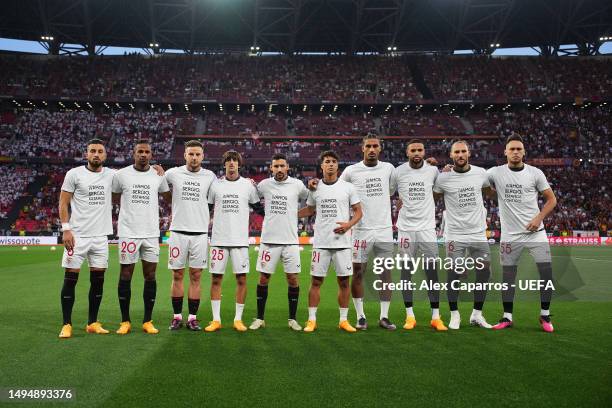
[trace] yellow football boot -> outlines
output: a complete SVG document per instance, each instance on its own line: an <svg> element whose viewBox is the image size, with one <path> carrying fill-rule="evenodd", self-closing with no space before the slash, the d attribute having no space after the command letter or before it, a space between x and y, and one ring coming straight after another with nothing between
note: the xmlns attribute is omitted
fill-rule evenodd
<svg viewBox="0 0 612 408"><path fill-rule="evenodd" d="M235 320L233 324L233 327L236 331L243 332L247 331L247 327L244 324L242 320Z"/></svg>
<svg viewBox="0 0 612 408"><path fill-rule="evenodd" d="M220 321L218 321L214 320L210 322L209 325L204 328L204 331L209 332L215 332L219 330L222 326Z"/></svg>
<svg viewBox="0 0 612 408"><path fill-rule="evenodd" d="M317 326L317 325L316 321L310 320L309 319L306 323L306 327L302 330L305 332L313 332L316 330Z"/></svg>
<svg viewBox="0 0 612 408"><path fill-rule="evenodd" d="M158 334L159 332L159 330L155 328L152 321L144 322L142 327L144 332L148 334Z"/></svg>
<svg viewBox="0 0 612 408"><path fill-rule="evenodd" d="M103 328L100 322L95 322L86 326L86 331L87 333L98 334L107 334L110 332L109 331Z"/></svg>
<svg viewBox="0 0 612 408"><path fill-rule="evenodd" d="M431 327L437 330L438 331L447 331L448 329L445 325L443 321L440 319L432 319L430 323Z"/></svg>
<svg viewBox="0 0 612 408"><path fill-rule="evenodd" d="M72 337L72 325L70 324L64 324L59 335L59 338L68 338Z"/></svg>
<svg viewBox="0 0 612 408"><path fill-rule="evenodd" d="M413 330L416 325L416 320L414 316L407 316L403 328L407 330Z"/></svg>
<svg viewBox="0 0 612 408"><path fill-rule="evenodd" d="M357 331L357 329L352 326L349 322L348 320L342 320L344 321L340 322L338 327L343 330L347 332L352 333Z"/></svg>
<svg viewBox="0 0 612 408"><path fill-rule="evenodd" d="M122 335L126 335L131 332L131 322L127 321L125 321L120 323L120 327L119 328L116 332L116 334Z"/></svg>

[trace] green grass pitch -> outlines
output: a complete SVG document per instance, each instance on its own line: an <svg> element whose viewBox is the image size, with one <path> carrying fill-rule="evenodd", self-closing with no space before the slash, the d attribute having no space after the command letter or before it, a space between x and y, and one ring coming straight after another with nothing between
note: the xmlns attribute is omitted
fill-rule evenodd
<svg viewBox="0 0 612 408"><path fill-rule="evenodd" d="M157 276L158 288L154 319L161 332L156 336L142 334L138 323L142 316L142 275L138 266L132 290L132 315L136 330L126 337L85 335L89 273L85 268L79 280L73 317L74 337L66 341L57 338L61 325L59 293L62 284L61 249L50 251L48 247L32 247L28 249L0 247L0 388L75 388L76 401L67 405L121 407L150 406L292 406L472 406L608 406L612 398L612 310L612 247L555 249L552 254L560 259L569 256L586 284L576 291L581 301L553 302L552 313L556 331L551 335L541 331L537 322L539 306L536 302L516 302L514 329L497 332L465 326L472 306L467 302L460 304L464 326L457 332L436 333L430 329L428 303L421 301L414 304L418 325L413 331L386 332L376 326L379 308L377 302L366 302L371 329L350 335L337 330L336 279L325 281L318 315L319 329L315 334L295 333L286 328L287 294L284 276L278 273L272 277L266 317L267 327L257 332L238 333L232 330L234 277L226 275L222 305L223 328L219 333L168 332L167 327L171 316L170 275L166 267L167 247L163 247ZM116 247L112 247L100 317L106 328L116 330L120 318L116 290L118 267ZM302 325L306 316L310 247L302 252L301 294L298 315ZM256 312L255 292L257 273L250 273L244 319L248 325ZM209 276L204 274L200 319L205 323L210 319ZM501 316L501 302L492 300L485 305L485 315L491 323ZM390 320L402 324L405 314L402 301L392 302ZM441 302L442 318L448 323L448 306ZM257 253L251 248L252 270ZM349 319L354 322L355 316L352 304Z"/></svg>

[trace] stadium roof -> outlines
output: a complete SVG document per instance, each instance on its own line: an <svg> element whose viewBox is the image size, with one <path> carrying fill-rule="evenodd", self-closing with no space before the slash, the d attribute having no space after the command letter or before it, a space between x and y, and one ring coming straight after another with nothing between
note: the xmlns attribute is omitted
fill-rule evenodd
<svg viewBox="0 0 612 408"><path fill-rule="evenodd" d="M386 52L391 47L397 47L397 52L473 50L484 53L490 52L496 48L539 47L546 53L556 54L561 44L577 44L576 52L585 55L596 54L603 37L612 37L612 1L608 0L105 0L3 0L0 16L0 37L42 41L55 54L68 50L93 53L102 46L136 47L161 52L165 49L176 49L188 52L247 51L253 46L260 47L259 52ZM77 44L83 48L66 48L64 44Z"/></svg>

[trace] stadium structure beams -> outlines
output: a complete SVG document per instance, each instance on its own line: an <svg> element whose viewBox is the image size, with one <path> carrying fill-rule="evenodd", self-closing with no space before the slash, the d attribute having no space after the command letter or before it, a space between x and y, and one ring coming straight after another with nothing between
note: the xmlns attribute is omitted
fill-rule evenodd
<svg viewBox="0 0 612 408"><path fill-rule="evenodd" d="M315 52L326 53L385 53L389 46L397 47L397 52L445 52L469 49L488 54L498 47L541 47L551 55L565 55L558 51L568 44L592 44L576 47L581 55L597 53L597 38L612 36L612 1L607 0L207 0L3 0L3 14L0 18L0 36L40 41L42 36L52 36L59 45L45 41L45 45L53 54L74 52L93 54L98 46L113 46L143 48L154 54L170 48L190 52L248 52L253 45L259 46L261 52L299 53ZM61 44L72 44L73 50L65 50ZM79 52L75 45L81 46L85 49ZM151 43L160 45L152 49Z"/></svg>

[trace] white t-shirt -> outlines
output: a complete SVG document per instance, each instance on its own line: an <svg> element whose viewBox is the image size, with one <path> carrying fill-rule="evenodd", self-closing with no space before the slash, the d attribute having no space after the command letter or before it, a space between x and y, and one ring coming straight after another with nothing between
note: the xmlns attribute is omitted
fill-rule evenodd
<svg viewBox="0 0 612 408"><path fill-rule="evenodd" d="M551 188L543 172L538 168L525 164L521 171L513 171L507 164L491 168L487 172L490 183L496 188L499 205L501 226L503 234L515 234L528 233L526 226L540 211L538 204L538 193ZM538 229L544 229L543 222Z"/></svg>
<svg viewBox="0 0 612 408"><path fill-rule="evenodd" d="M414 170L407 161L395 169L392 176L392 189L397 189L399 196L402 201L402 206L399 212L397 223L398 229L404 231L419 231L435 229L435 203L433 197L433 187L438 176L438 169L424 162L420 168Z"/></svg>
<svg viewBox="0 0 612 408"><path fill-rule="evenodd" d="M308 195L308 190L301 181L291 177L281 182L277 182L274 178L269 178L261 181L257 188L259 196L265 200L265 216L263 224L261 242L268 244L279 244L283 245L298 244L297 226L298 222L297 214L300 200L305 200Z"/></svg>
<svg viewBox="0 0 612 408"><path fill-rule="evenodd" d="M391 177L394 170L394 166L387 162L379 161L376 166L368 167L362 161L346 167L339 178L354 185L360 198L363 212L363 216L359 223L356 224L354 228L360 230L370 230L392 228L391 208L390 197L395 191L391 189Z"/></svg>
<svg viewBox="0 0 612 408"><path fill-rule="evenodd" d="M117 236L124 238L146 238L159 237L159 203L158 194L170 191L165 177L157 175L156 171L151 167L146 171L138 171L132 165L121 169L114 174L112 192L121 194L121 206L119 215Z"/></svg>
<svg viewBox="0 0 612 408"><path fill-rule="evenodd" d="M74 235L78 237L98 237L113 234L112 217L112 183L115 170L103 167L100 172L93 172L85 166L80 166L69 170L66 174L61 190L73 194L70 203L71 214L69 222Z"/></svg>
<svg viewBox="0 0 612 408"><path fill-rule="evenodd" d="M445 216L445 234L457 234L461 235L478 233L486 230L486 212L482 195L482 189L490 186L486 170L478 166L470 165L470 170L464 173L460 173L453 171L439 173L433 189L437 193L443 193L446 211Z"/></svg>
<svg viewBox="0 0 612 408"><path fill-rule="evenodd" d="M213 183L209 191L208 203L214 204L214 217L211 241L211 246L232 247L244 247L249 246L249 217L250 211L249 204L254 204L260 201L256 188L250 180L241 177L234 181L230 181L224 178L220 179Z"/></svg>
<svg viewBox="0 0 612 408"><path fill-rule="evenodd" d="M210 186L218 179L212 171L201 168L198 172L192 172L187 169L187 165L170 169L165 174L166 180L172 187L172 220L170 228L171 231L179 231L208 233L210 215L208 207L208 195Z"/></svg>
<svg viewBox="0 0 612 408"><path fill-rule="evenodd" d="M333 230L338 227L337 222L348 222L350 219L350 210L352 205L360 202L360 198L355 187L351 184L339 179L333 184L329 185L325 184L322 179L318 184L316 191L309 192L307 203L308 206L316 207L316 216L314 228L314 240L313 247L322 249L337 248L351 248L351 233L337 234Z"/></svg>

